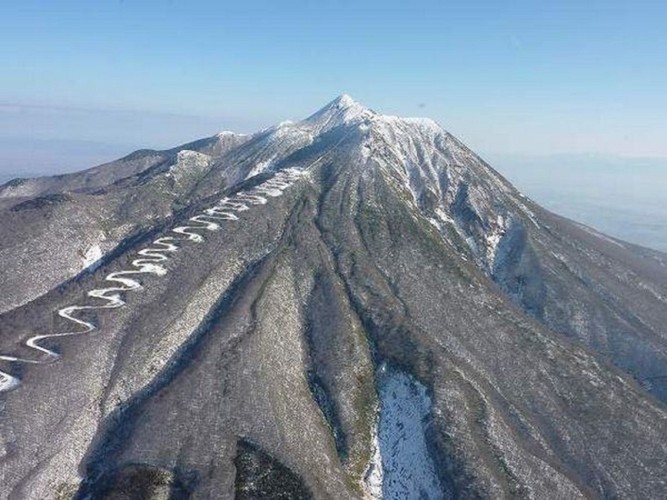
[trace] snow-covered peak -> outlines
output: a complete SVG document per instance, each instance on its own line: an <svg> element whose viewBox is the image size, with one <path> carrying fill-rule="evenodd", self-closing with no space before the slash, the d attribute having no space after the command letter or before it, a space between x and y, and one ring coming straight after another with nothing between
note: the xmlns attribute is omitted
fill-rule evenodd
<svg viewBox="0 0 667 500"><path fill-rule="evenodd" d="M342 94L332 101L332 103L340 108L363 107L362 105L353 99L350 95L346 94Z"/></svg>
<svg viewBox="0 0 667 500"><path fill-rule="evenodd" d="M343 94L326 105L321 109L306 119L302 123L315 129L319 132L323 132L341 125L345 125L361 123L373 117L376 113L356 101L348 95Z"/></svg>
<svg viewBox="0 0 667 500"><path fill-rule="evenodd" d="M431 137L437 136L446 132L434 120L427 118L407 118L396 116L380 114L355 100L347 94L343 94L330 102L318 111L303 121L295 124L296 128L306 128L316 135L340 126L360 126L366 129L371 127L383 130L392 130L394 134L416 133Z"/></svg>
<svg viewBox="0 0 667 500"><path fill-rule="evenodd" d="M252 137L267 135L274 140L292 134L301 135L307 135L313 138L318 135L340 126L359 126L366 130L371 127L378 128L382 130L392 130L397 134L415 132L433 137L445 132L436 122L428 118L409 118L380 114L357 101L348 94L341 94L309 117L301 121L293 122L288 120L266 128L252 135ZM250 136L229 131L221 131L215 137L219 140L246 139Z"/></svg>
<svg viewBox="0 0 667 500"><path fill-rule="evenodd" d="M316 115L323 112L332 111L340 112L341 111L354 110L358 111L367 109L366 107L347 94L342 94L334 99L328 103L315 114Z"/></svg>

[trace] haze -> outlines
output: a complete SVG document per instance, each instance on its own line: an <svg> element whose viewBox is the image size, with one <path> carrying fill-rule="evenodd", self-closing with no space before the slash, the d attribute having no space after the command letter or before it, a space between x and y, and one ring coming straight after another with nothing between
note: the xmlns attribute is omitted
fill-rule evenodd
<svg viewBox="0 0 667 500"><path fill-rule="evenodd" d="M52 2L32 0L5 5L0 23L2 78L0 82L0 177L5 178L73 171L109 160L141 147L164 148L225 129L247 132L290 118L299 119L335 95L346 92L373 108L401 115L424 115L434 118L546 206L632 241L665 249L664 191L667 150L667 68L664 63L666 7L663 2L569 1L551 5L532 2L378 2L302 1L231 4L209 1L86 2L79 0ZM616 167L591 166L577 190L568 169L578 170L592 154Z"/></svg>

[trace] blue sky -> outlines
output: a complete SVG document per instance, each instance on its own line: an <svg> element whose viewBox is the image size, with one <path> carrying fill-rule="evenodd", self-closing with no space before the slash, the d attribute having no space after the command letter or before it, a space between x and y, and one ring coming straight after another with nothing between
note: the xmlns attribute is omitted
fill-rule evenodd
<svg viewBox="0 0 667 500"><path fill-rule="evenodd" d="M78 141L117 144L119 148L141 146L164 147L226 129L250 131L284 119L304 117L345 91L372 108L386 113L430 116L482 154L551 154L592 152L606 155L667 157L667 2L661 1L441 1L274 1L24 0L4 3L0 20L0 139Z"/></svg>

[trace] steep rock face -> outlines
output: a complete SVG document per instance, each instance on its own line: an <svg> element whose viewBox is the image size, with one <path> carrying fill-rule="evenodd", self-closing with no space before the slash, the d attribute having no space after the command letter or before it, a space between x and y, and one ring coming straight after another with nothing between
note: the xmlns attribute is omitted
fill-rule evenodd
<svg viewBox="0 0 667 500"><path fill-rule="evenodd" d="M381 116L343 96L304 121L266 129L218 155L211 150L180 154L183 163L155 169L150 175L130 177L108 188L154 199L136 212L128 205L127 219L177 201L185 206L139 228L133 238L95 268L0 316L0 354L35 360L45 357L24 344L33 335L79 328L55 312L73 304L104 304L86 293L109 285L109 274L138 267L132 264L162 237L179 247L138 278L143 288L122 293L124 307L78 311L77 316L95 324L91 334L44 339L43 343L61 354L59 362L38 365L4 362L0 368L21 382L15 390L0 393L0 481L3 498L51 498L138 494L159 499L168 490L183 498L241 498L266 494L294 498L390 498L422 492L430 497L661 497L666 491L663 457L667 456L667 411L630 374L664 373L664 256L604 237L547 212L526 199L459 142L430 121ZM171 199L150 185L183 186L180 174L195 171L181 195ZM230 217L201 219L222 198ZM644 379L647 387L660 397L659 384ZM287 168L303 174L286 177Z"/></svg>

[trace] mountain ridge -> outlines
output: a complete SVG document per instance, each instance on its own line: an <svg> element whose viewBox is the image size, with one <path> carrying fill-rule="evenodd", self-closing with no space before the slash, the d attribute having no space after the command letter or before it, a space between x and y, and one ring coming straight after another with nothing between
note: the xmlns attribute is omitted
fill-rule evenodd
<svg viewBox="0 0 667 500"><path fill-rule="evenodd" d="M429 120L383 117L343 95L301 122L286 123L222 144L213 136L173 151L173 156L147 167L122 164L107 185L64 191L58 183L43 186L66 198L38 203L43 196L3 199L1 232L3 269L17 275L1 296L24 302L5 305L0 317L0 354L17 358L36 355L24 343L35 335L70 331L72 322L49 311L108 302L119 307L75 312L77 318L96 327L82 335L44 338L44 347L61 356L56 363L33 365L3 359L0 369L23 384L0 395L0 482L7 485L6 497L51 498L63 490L78 498L131 495L154 498L173 487L185 498L244 497L245 493L330 498L397 498L423 490L428 497L656 497L667 491L659 458L667 453L667 386L661 381L667 365L666 311L667 273L660 256L589 231L539 207L450 134ZM98 231L106 236L103 256L95 266L74 274L65 268L85 236ZM100 285L133 270L145 272L100 295ZM30 262L36 248L50 255L47 263ZM270 478L290 477L289 487ZM16 212L17 201L33 203Z"/></svg>

